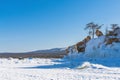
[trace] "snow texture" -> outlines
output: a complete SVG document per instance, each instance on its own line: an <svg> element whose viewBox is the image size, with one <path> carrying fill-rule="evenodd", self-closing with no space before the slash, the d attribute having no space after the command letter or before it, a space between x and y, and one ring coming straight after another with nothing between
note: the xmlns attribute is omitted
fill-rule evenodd
<svg viewBox="0 0 120 80"><path fill-rule="evenodd" d="M72 66L72 64L68 61L64 59L26 59L22 60L14 59L0 59L0 80L120 80L120 68L110 68L97 64L93 64L89 62L84 62L82 65L77 67L77 68L72 69L68 66Z"/></svg>

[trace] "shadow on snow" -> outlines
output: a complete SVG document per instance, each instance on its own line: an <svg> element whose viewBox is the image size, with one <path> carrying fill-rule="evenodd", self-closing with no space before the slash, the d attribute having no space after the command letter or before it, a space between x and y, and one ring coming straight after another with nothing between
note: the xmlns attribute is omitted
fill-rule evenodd
<svg viewBox="0 0 120 80"><path fill-rule="evenodd" d="M21 68L28 69L55 69L64 68L62 69L66 68L70 69L69 68L71 69L76 68L79 66L80 66L85 62L89 62L91 64L97 64L102 65L108 67L120 67L120 59L116 60L118 59L114 60L116 59L110 59L106 60L102 59L98 59L86 60L72 60L68 61L70 60L58 59L60 60L55 60L51 61L56 63L49 65L44 65L32 67L23 67Z"/></svg>
<svg viewBox="0 0 120 80"><path fill-rule="evenodd" d="M77 67L78 65L78 63L76 66L74 63L73 63L69 61L61 59L57 60L55 60L51 61L56 63L49 65L44 65L31 67L21 67L19 68L28 69L57 69L61 68L65 69L68 68L66 69L72 68L70 69ZM79 66L80 64L79 62L79 64Z"/></svg>

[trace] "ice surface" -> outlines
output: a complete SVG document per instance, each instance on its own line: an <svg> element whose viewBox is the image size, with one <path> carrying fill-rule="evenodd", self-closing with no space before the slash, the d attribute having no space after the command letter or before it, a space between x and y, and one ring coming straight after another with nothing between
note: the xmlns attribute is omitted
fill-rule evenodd
<svg viewBox="0 0 120 80"><path fill-rule="evenodd" d="M14 59L0 59L0 80L120 80L120 68L112 68L107 67L97 64L93 64L89 62L85 62L81 65L76 68L69 68L70 65L73 65L68 61L64 59L26 59L22 60ZM65 65L66 63L66 67ZM59 68L58 66L59 64ZM45 67L42 67L43 66Z"/></svg>

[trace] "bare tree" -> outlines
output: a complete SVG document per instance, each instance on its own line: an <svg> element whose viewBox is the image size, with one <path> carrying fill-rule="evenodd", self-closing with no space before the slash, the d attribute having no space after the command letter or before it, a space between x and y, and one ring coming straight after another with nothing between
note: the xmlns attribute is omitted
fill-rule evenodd
<svg viewBox="0 0 120 80"><path fill-rule="evenodd" d="M111 27L114 32L117 28L119 28L118 24L111 24Z"/></svg>
<svg viewBox="0 0 120 80"><path fill-rule="evenodd" d="M99 26L100 25L93 23L95 22L91 22L87 24L86 25L85 30L88 29L89 29L89 35L92 35L92 38L94 38L95 32L96 30L101 28L103 24Z"/></svg>
<svg viewBox="0 0 120 80"><path fill-rule="evenodd" d="M106 27L105 33L107 36L108 32L108 27Z"/></svg>
<svg viewBox="0 0 120 80"><path fill-rule="evenodd" d="M118 27L118 24L111 24L113 30Z"/></svg>

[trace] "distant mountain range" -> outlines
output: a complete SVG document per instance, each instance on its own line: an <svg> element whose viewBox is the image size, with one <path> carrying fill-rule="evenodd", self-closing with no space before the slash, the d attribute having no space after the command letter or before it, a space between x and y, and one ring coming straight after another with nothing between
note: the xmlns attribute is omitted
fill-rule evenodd
<svg viewBox="0 0 120 80"><path fill-rule="evenodd" d="M40 50L29 52L26 53L58 53L66 51L65 50L65 48L54 48L52 49Z"/></svg>
<svg viewBox="0 0 120 80"><path fill-rule="evenodd" d="M52 48L54 49L40 50L28 52L18 53L7 53L9 52L5 53L0 53L0 58L10 58L8 57L17 58L26 58L30 57L33 58L31 57L38 58L60 58L64 56L65 54L66 56L65 48Z"/></svg>

